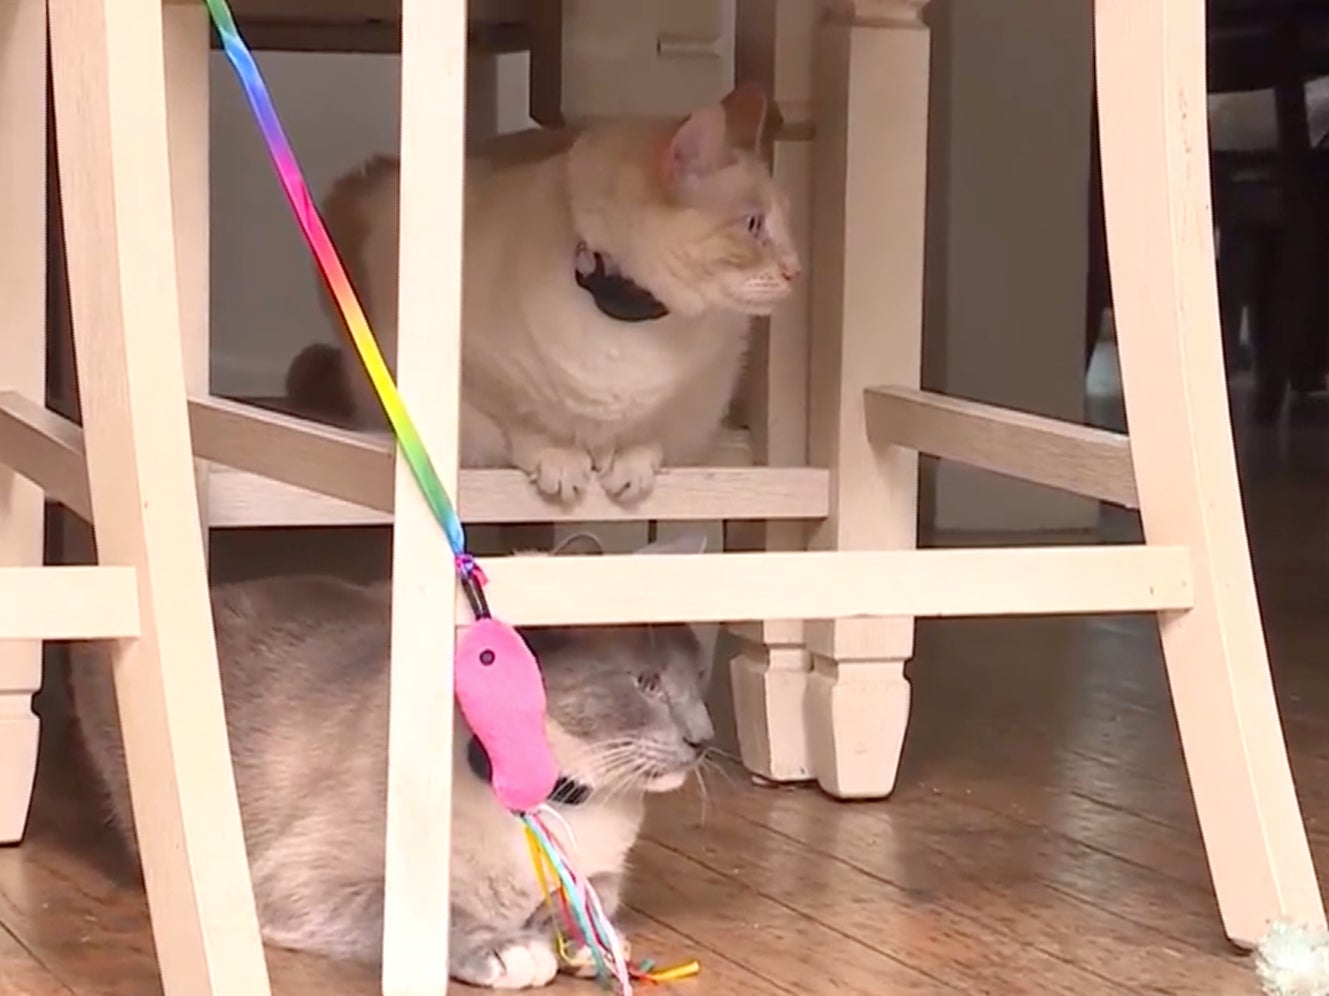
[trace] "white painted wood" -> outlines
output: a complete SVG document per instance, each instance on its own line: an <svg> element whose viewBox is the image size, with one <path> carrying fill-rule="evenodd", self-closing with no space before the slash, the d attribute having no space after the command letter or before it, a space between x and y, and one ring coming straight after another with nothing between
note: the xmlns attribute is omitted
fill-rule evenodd
<svg viewBox="0 0 1329 996"><path fill-rule="evenodd" d="M491 603L501 607L504 620L523 625L680 621L715 622L767 619L826 620L904 615L936 617L1123 612L1184 609L1192 603L1190 568L1184 551L1177 548L1107 545L865 552L733 553L697 556L510 557L486 559L482 564L490 579Z"/></svg>
<svg viewBox="0 0 1329 996"><path fill-rule="evenodd" d="M448 886L452 788L453 696L453 644L455 578L450 550L404 460L398 459L396 469L383 985L384 996L444 996L448 988ZM402 397L413 415L444 486L455 495L458 481L463 155L465 120L466 14L465 7L428 0L403 0L402 95L398 366Z"/></svg>
<svg viewBox="0 0 1329 996"><path fill-rule="evenodd" d="M248 470L213 464L210 478L209 525L213 528L385 524L392 521L391 447L387 439L326 426L220 399L190 400L188 406L196 456L246 466ZM640 521L713 522L725 519L819 519L829 508L827 471L806 467L762 468L679 468L664 472L652 497L630 509L594 490L575 507L554 505L535 493L521 472L504 470L462 471L458 508L467 523ZM86 519L90 518L81 428L12 392L0 392L0 450L21 475L44 485L49 495Z"/></svg>
<svg viewBox="0 0 1329 996"><path fill-rule="evenodd" d="M46 91L45 0L12 0L0 6L0 153L0 301L4 302L4 329L0 336L0 389L15 390L41 404L45 396ZM0 844L16 843L24 832L35 775L39 727L30 703L42 680L40 641L0 643L0 770ZM39 488L0 465L0 567L39 566L43 556L43 497Z"/></svg>
<svg viewBox="0 0 1329 996"><path fill-rule="evenodd" d="M606 496L594 485L575 506L557 506L541 498L522 472L506 470L462 471L458 508L468 524L538 522L636 522L645 520L709 522L726 519L817 520L825 515L829 504L827 472L816 468L668 469L657 478L653 495L629 508ZM379 524L391 521L390 513L248 473L214 466L211 479L211 526L217 528L281 525L350 525ZM373 480L354 481L346 474L347 488L367 492L379 489Z"/></svg>
<svg viewBox="0 0 1329 996"><path fill-rule="evenodd" d="M44 491L47 498L62 503L87 522L92 520L82 428L69 420L15 392L0 392L0 448L5 464Z"/></svg>
<svg viewBox="0 0 1329 996"><path fill-rule="evenodd" d="M388 433L363 434L220 398L196 398L189 400L189 417L195 455L258 476L261 480L277 482L387 514L393 507L394 442ZM225 495L225 485L221 485L219 496Z"/></svg>
<svg viewBox="0 0 1329 996"><path fill-rule="evenodd" d="M192 4L165 4L162 11L167 99L168 138L170 157L172 214L175 227L175 252L179 286L181 343L187 396L209 395L210 353L210 222L209 162L210 144L209 82L211 27L207 10L201 2ZM207 542L208 462L196 459L194 470L206 554Z"/></svg>
<svg viewBox="0 0 1329 996"><path fill-rule="evenodd" d="M742 81L760 81L776 101L780 122L773 135L771 162L774 177L788 199L789 215L805 273L815 265L812 256L813 147L811 121L813 51L818 8L804 0L770 0L762 3L741 3L738 9L736 63ZM734 627L738 651L728 666L740 757L747 769L770 781L798 781L810 777L805 701L811 669L802 620L766 620ZM745 383L747 416L756 462L775 467L805 466L808 461L808 363L811 334L809 281L805 278L757 333ZM727 543L729 549L806 550L808 523L768 521L763 523L728 522Z"/></svg>
<svg viewBox="0 0 1329 996"><path fill-rule="evenodd" d="M1138 507L1128 436L1123 434L931 392L899 387L869 389L865 402L868 433L877 443L901 446L929 455L1133 508Z"/></svg>
<svg viewBox="0 0 1329 996"><path fill-rule="evenodd" d="M1163 647L1188 771L1226 934L1243 947L1257 942L1274 916L1322 927L1325 916L1289 769L1254 588L1233 450L1219 332L1208 178L1205 67L1205 6L1202 0L1114 0L1096 5L1098 92L1108 241L1114 289L1117 337L1145 538L1149 543L1185 545L1195 560L1195 609L1160 616Z"/></svg>
<svg viewBox="0 0 1329 996"><path fill-rule="evenodd" d="M866 433L864 390L875 385L918 387L920 375L928 92L929 37L914 3L837 4L841 11L820 28L816 98L813 302L813 350L811 358L811 460L832 469L832 515L813 533L812 547L840 551L910 549L916 542L918 454L898 448L876 453ZM810 754L814 777L827 792L841 798L882 797L893 789L908 716L910 692L903 666L913 651L913 620L898 610L885 619L846 619L808 626L808 645L815 658L808 704Z"/></svg>
<svg viewBox="0 0 1329 996"><path fill-rule="evenodd" d="M135 569L143 636L114 642L112 663L143 869L164 991L171 996L267 996L270 990L260 942L226 737L187 425L168 144L162 10L159 0L53 0L49 13L66 248L91 494L101 564Z"/></svg>
<svg viewBox="0 0 1329 996"><path fill-rule="evenodd" d="M189 402L195 454L247 473L218 472L211 523L216 528L231 525L379 523L391 520L393 443L386 434L366 434L332 427L222 399L208 398ZM773 469L716 468L673 468L661 473L655 493L636 507L626 507L605 495L596 484L577 505L567 506L543 499L519 470L462 471L458 505L467 523L608 521L621 520L818 519L828 511L828 474L823 470L799 467Z"/></svg>
<svg viewBox="0 0 1329 996"><path fill-rule="evenodd" d="M0 648L12 641L71 640L139 637L141 629L136 572L132 567L62 566L56 567L0 568Z"/></svg>

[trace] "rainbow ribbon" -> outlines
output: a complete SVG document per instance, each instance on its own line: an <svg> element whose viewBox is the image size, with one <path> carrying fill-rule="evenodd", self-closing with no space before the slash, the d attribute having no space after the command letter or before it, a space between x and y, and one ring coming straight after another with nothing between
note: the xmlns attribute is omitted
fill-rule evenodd
<svg viewBox="0 0 1329 996"><path fill-rule="evenodd" d="M307 187L256 62L240 34L226 0L203 0L219 35L224 52L236 72L270 154L277 176L339 310L404 456L433 515L443 529L463 578L478 569L466 550L464 529L395 385L346 272Z"/></svg>

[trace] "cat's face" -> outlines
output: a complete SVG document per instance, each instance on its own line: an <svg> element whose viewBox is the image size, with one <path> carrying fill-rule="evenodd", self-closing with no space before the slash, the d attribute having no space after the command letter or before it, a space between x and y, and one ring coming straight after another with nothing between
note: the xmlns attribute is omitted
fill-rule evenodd
<svg viewBox="0 0 1329 996"><path fill-rule="evenodd" d="M788 201L761 160L760 151L768 101L760 90L744 85L719 104L699 110L677 125L645 134L643 154L631 155L622 145L587 143L607 159L619 158L619 175L609 182L615 193L597 202L592 220L597 247L614 255L626 273L677 313L696 315L710 308L765 316L790 294L802 269L791 226ZM605 163L594 163L595 152L573 157L574 170L612 175Z"/></svg>
<svg viewBox="0 0 1329 996"><path fill-rule="evenodd" d="M588 627L533 628L523 633L540 663L545 682L552 746L563 771L604 796L629 791L665 792L680 787L701 762L715 732L705 700L713 666L692 628L683 624ZM635 552L639 555L704 553L706 546L704 533L651 543ZM572 536L551 552L556 556L597 556L605 552L597 538L585 533Z"/></svg>
<svg viewBox="0 0 1329 996"><path fill-rule="evenodd" d="M712 669L696 636L686 624L617 627L582 627L564 630L536 630L526 634L542 664L547 692L548 714L557 731L553 745L566 772L605 796L627 791L669 791L680 787L701 762L715 732L704 698Z"/></svg>

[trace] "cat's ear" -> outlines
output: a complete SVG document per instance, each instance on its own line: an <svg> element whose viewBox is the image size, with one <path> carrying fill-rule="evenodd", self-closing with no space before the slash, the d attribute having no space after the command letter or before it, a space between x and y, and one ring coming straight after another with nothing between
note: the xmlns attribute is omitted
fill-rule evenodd
<svg viewBox="0 0 1329 996"><path fill-rule="evenodd" d="M597 556L604 554L604 548L599 538L590 533L584 532L579 532L568 537L554 547L551 552L550 556Z"/></svg>
<svg viewBox="0 0 1329 996"><path fill-rule="evenodd" d="M737 86L720 102L725 114L728 139L733 146L752 152L758 152L762 145L771 109L765 89L759 84L745 81Z"/></svg>
<svg viewBox="0 0 1329 996"><path fill-rule="evenodd" d="M635 554L673 554L677 555L700 554L707 552L708 540L706 534L701 532L691 532L670 539L658 540L636 550Z"/></svg>
<svg viewBox="0 0 1329 996"><path fill-rule="evenodd" d="M710 175L725 165L729 156L726 111L722 104L717 104L695 111L677 127L670 140L666 154L665 168L668 181L673 186Z"/></svg>

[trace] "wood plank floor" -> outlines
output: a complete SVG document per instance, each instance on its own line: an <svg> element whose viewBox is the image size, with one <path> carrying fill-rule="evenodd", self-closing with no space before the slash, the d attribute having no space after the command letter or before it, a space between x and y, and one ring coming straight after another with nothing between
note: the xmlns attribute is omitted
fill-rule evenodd
<svg viewBox="0 0 1329 996"><path fill-rule="evenodd" d="M703 976L674 988L693 994L1139 994L1223 996L1258 992L1248 964L1228 947L1221 933L1183 769L1154 627L1146 617L1090 620L958 621L922 625L913 674L916 707L896 796L886 803L834 804L813 789L756 787L738 770L710 779L708 799L687 791L657 805L637 857L631 926L636 948L664 961L697 956ZM88 812L86 781L57 715L48 725L31 837L23 847L0 851L0 996L149 996L160 992L141 893ZM1329 868L1329 615L1329 460L1325 434L1316 432L1276 452L1268 441L1245 466L1254 551L1286 726L1319 866ZM345 996L376 993L374 972L272 951L275 991L288 996ZM1128 517L1110 516L1104 530L1117 537L1134 529ZM597 992L586 983L560 983L557 992Z"/></svg>

